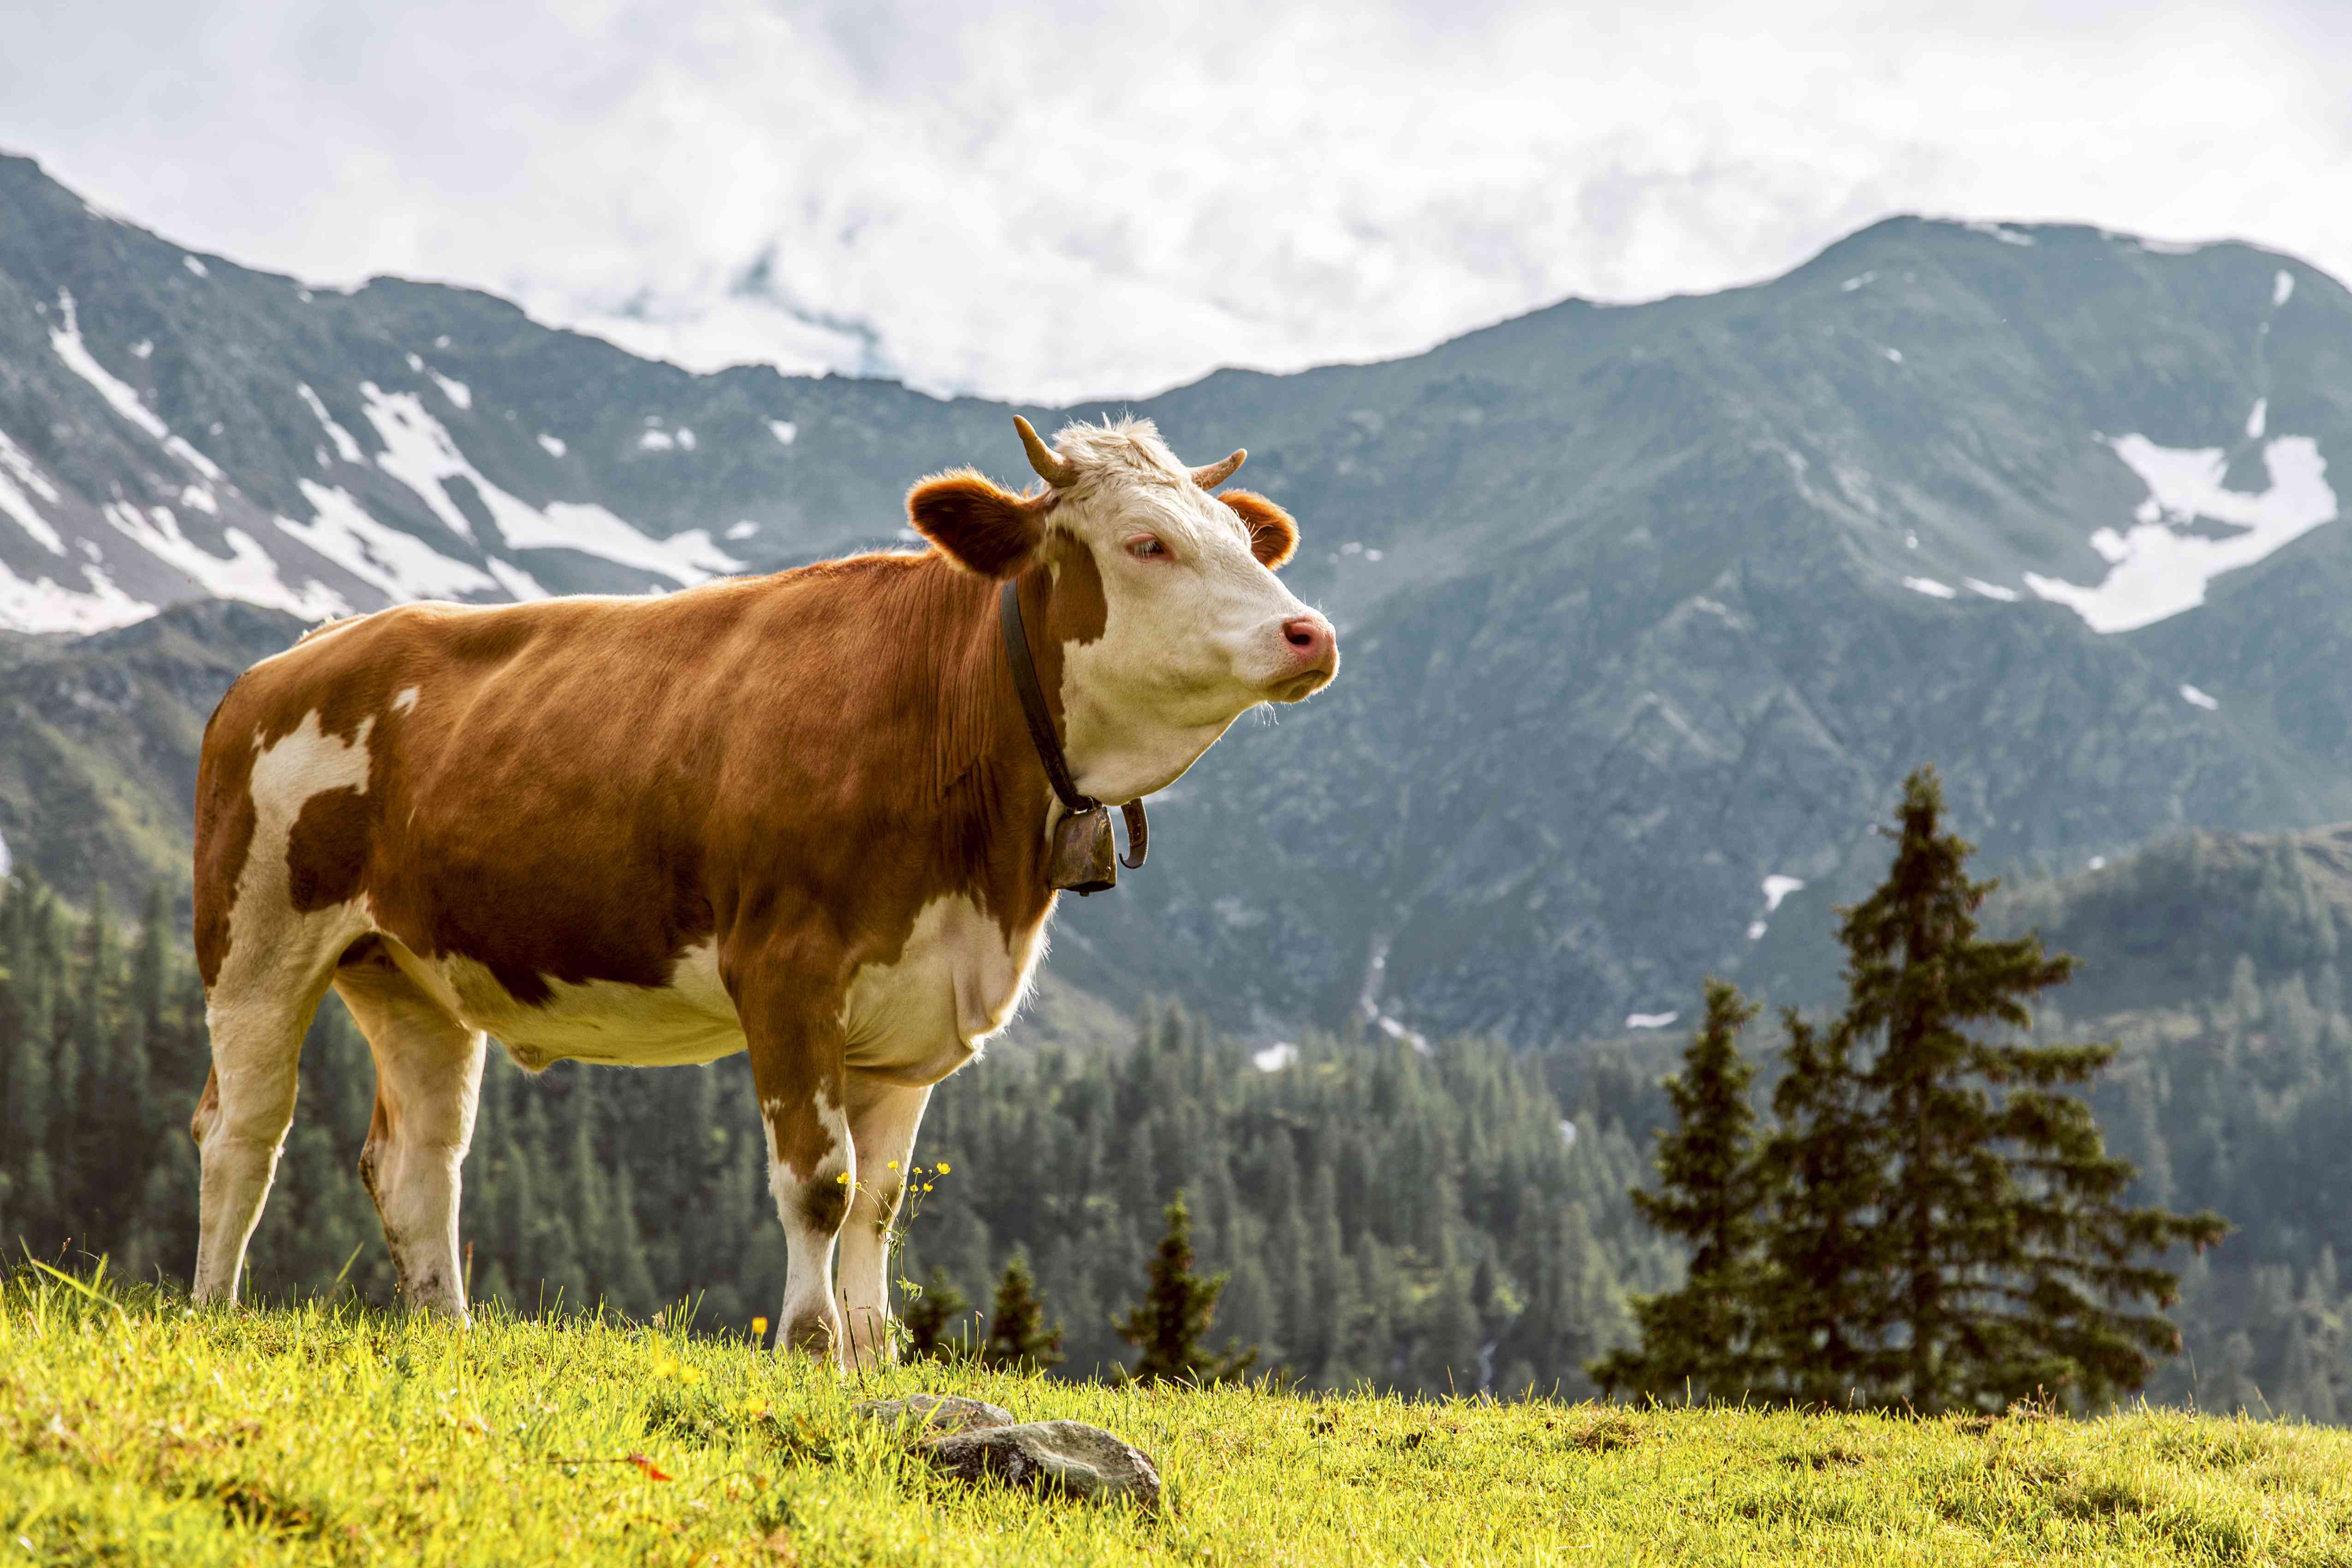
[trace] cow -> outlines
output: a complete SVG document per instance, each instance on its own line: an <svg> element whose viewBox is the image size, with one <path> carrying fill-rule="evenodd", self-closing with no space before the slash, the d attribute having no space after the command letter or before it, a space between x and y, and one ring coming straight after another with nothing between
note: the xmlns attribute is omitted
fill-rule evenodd
<svg viewBox="0 0 2352 1568"><path fill-rule="evenodd" d="M198 769L194 900L213 1067L191 1128L202 1152L196 1300L232 1303L296 1103L298 1057L309 1022L331 984L369 1041L378 1088L360 1170L380 1213L402 1297L413 1308L467 1320L457 1235L461 1173L489 1036L530 1071L562 1059L643 1066L700 1063L748 1051L789 1266L776 1342L852 1365L888 1355L886 1246L928 1095L1013 1016L1033 976L1056 898L1047 862L1067 806L1046 772L1054 750L1086 796L1122 805L1167 787L1251 707L1303 700L1337 674L1336 633L1275 575L1297 548L1293 519L1258 494L1217 490L1246 454L1188 469L1146 420L1068 425L1051 445L1015 421L1040 482L1017 494L967 468L915 484L906 511L926 548L860 554L653 598L580 597L496 605L415 603L330 624L243 674L209 721ZM1002 620L1016 603L1049 731L1027 725Z"/></svg>

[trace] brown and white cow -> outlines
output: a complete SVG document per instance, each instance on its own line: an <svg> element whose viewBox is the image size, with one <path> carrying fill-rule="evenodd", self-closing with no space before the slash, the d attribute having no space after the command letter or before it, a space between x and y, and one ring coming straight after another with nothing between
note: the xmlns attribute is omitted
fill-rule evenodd
<svg viewBox="0 0 2352 1568"><path fill-rule="evenodd" d="M581 598L499 606L414 604L329 626L245 674L211 719L199 767L194 902L215 1065L193 1128L203 1154L197 1300L231 1301L294 1109L300 1040L331 984L366 1033L377 1069L377 1106L362 1161L407 1300L464 1320L457 1201L488 1034L533 1070L562 1058L633 1065L699 1063L749 1049L789 1258L780 1342L856 1359L887 1346L884 1239L929 1091L1013 1014L1045 942L1049 837L1061 813L1020 710L997 623L999 583L1016 578L1037 670L1080 791L1118 804L1166 787L1252 705L1304 699L1337 671L1334 632L1273 575L1296 547L1292 520L1257 495L1212 492L1241 458L1188 471L1145 421L1066 427L1053 450L1021 427L1045 485L1019 497L967 469L915 486L907 509L932 549L854 557L652 599Z"/></svg>

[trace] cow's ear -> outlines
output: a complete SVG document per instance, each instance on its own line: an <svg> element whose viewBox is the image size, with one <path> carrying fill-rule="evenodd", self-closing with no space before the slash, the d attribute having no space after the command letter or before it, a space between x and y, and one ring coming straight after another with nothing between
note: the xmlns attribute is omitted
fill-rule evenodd
<svg viewBox="0 0 2352 1568"><path fill-rule="evenodd" d="M1031 560L1044 534L1041 498L1018 498L969 468L933 477L914 486L906 502L911 526L961 565L983 577L1003 578L1017 574Z"/></svg>
<svg viewBox="0 0 2352 1568"><path fill-rule="evenodd" d="M1246 490L1228 490L1217 497L1237 514L1250 531L1252 553L1261 563L1276 571L1292 558L1297 544L1297 531L1294 520L1282 508L1259 495Z"/></svg>

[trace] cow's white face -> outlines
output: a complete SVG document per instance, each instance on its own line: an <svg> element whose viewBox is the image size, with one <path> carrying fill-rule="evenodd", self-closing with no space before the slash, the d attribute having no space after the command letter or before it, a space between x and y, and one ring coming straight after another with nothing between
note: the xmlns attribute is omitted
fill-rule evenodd
<svg viewBox="0 0 2352 1568"><path fill-rule="evenodd" d="M1061 695L1066 750L1079 790L1113 803L1131 799L1172 783L1242 712L1262 702L1297 702L1328 684L1338 669L1337 641L1328 620L1292 595L1273 573L1295 547L1296 526L1277 506L1247 492L1211 493L1176 459L1146 421L1125 421L1107 426L1071 426L1057 438L1066 478L1045 494L1019 500L987 487L1019 509L1030 533L1024 551L1007 533L998 552L971 549L971 511L988 503L970 489L977 477L933 481L909 498L916 525L976 570L1008 576L1041 559L1055 573L1057 633L1063 635ZM956 486L953 516L938 506L937 486Z"/></svg>

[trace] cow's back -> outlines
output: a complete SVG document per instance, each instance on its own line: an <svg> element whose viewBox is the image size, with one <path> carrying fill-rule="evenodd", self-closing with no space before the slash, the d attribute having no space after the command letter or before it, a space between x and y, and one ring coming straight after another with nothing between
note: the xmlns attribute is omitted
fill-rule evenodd
<svg viewBox="0 0 2352 1568"><path fill-rule="evenodd" d="M207 729L197 780L195 880L197 958L207 986L215 982L240 931L351 905L419 953L462 952L524 1003L544 999L549 981L601 977L658 984L673 954L711 926L698 872L698 826L709 816L711 779L696 763L709 758L714 714L723 708L729 647L757 604L750 584L729 584L666 600L569 600L509 606L409 605L330 626L248 671L224 700ZM258 897L274 906L236 911L240 900Z"/></svg>

